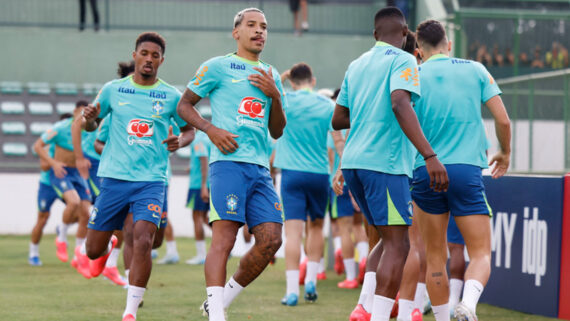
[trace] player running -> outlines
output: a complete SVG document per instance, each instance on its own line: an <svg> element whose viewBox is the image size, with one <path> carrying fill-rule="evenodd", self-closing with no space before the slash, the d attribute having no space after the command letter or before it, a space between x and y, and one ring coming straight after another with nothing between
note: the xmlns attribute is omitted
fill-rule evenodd
<svg viewBox="0 0 570 321"><path fill-rule="evenodd" d="M91 195L85 179L81 177L76 167L71 134L71 128L74 118L80 117L83 108L89 104L85 101L77 101L75 109L73 113L73 118L66 119L57 123L40 137L34 145L34 149L42 161L48 163L51 168L50 173L50 181L55 191L62 197L66 204L63 214L62 223L58 228L56 240L57 256L63 262L67 262L68 258L67 247L67 229L69 225L77 221L78 227L76 234L76 248L81 247L85 241L87 222L89 215L89 209L91 205ZM80 258L75 255L71 263L85 278L91 278L86 268L79 265ZM54 144L55 148L53 159L46 150L45 145Z"/></svg>
<svg viewBox="0 0 570 321"><path fill-rule="evenodd" d="M208 222L207 217L209 209L209 196L208 159L210 152L210 142L208 137L203 131L197 131L195 139L190 146L191 150L190 165L190 180L187 201L187 208L192 208L192 217L194 226L195 244L197 255L186 261L187 264L196 265L204 264L207 251L203 225Z"/></svg>
<svg viewBox="0 0 570 321"><path fill-rule="evenodd" d="M95 204L90 218L86 245L82 248L91 260L90 265L91 274L98 275L103 269L107 258L113 247L111 237L114 230L122 229L126 214L130 207L133 214L133 249L126 308L123 314L123 321L135 320L138 307L143 297L150 274L152 264L150 253L155 234L160 223L164 198L168 153L189 144L194 136L194 129L177 116L176 107L181 93L157 77L158 69L164 60L165 42L162 36L153 32L145 32L137 38L133 55L135 66L134 75L107 83L100 92L92 105L84 110L85 129L92 131L97 128L96 118L111 117L108 140L102 154L98 175L104 178L101 188L101 193ZM178 137L172 134L171 119L181 127L182 134Z"/></svg>
<svg viewBox="0 0 570 321"><path fill-rule="evenodd" d="M206 258L205 269L207 300L203 305L211 320L225 320L224 311L241 291L261 274L281 245L282 217L281 204L273 186L269 170L268 147L268 130L273 138L280 138L286 123L283 107L285 100L279 74L272 66L259 60L267 37L267 22L262 11L255 8L247 8L236 14L232 34L237 43L237 52L211 59L202 64L186 89L178 107L181 117L198 129L206 133L215 147L211 149L210 166L211 193L210 198L210 221L212 228L212 242ZM245 222L255 237L255 244L241 259L238 269L225 286L227 260L236 239L237 231ZM212 123L201 117L194 106L209 93L212 110Z"/></svg>
<svg viewBox="0 0 570 321"><path fill-rule="evenodd" d="M42 264L39 254L39 246L43 233L43 229L47 223L50 215L50 210L52 205L56 199L64 200L58 195L52 186L50 180L49 164L40 158L40 166L41 170L39 183L38 196L37 200L38 204L38 217L31 234L30 241L28 263L32 266L41 266ZM55 147L52 143L48 148L49 156L54 158ZM60 121L73 117L67 112L60 117Z"/></svg>
<svg viewBox="0 0 570 321"><path fill-rule="evenodd" d="M372 311L371 320L388 320L401 281L404 264L409 250L408 227L411 223L411 202L408 180L412 173L414 146L427 161L432 185L437 191L446 190L448 182L445 169L424 137L410 102L418 98L420 89L415 58L401 50L408 32L404 16L400 10L394 7L387 7L376 13L374 35L377 41L376 46L351 63L346 73L336 105L332 123L336 130L350 128L342 159L342 172L337 172L336 182L342 185L345 177L352 194L370 224L375 226L382 238L382 242L373 249L368 259L371 265L378 261L376 276L377 282Z"/></svg>
<svg viewBox="0 0 570 321"><path fill-rule="evenodd" d="M487 164L494 165L491 171L493 178L498 178L505 174L509 166L510 148L510 121L500 96L501 92L493 78L481 64L473 61L448 57L451 45L447 38L443 26L437 21L429 20L421 23L417 29L419 51L423 61L420 74L422 79L421 99L417 101L416 112L426 136L445 165L450 177L449 189L443 193L435 193L428 187L429 175L426 171L425 162L421 156L416 157L412 195L414 202L414 211L418 219L422 237L426 245L427 270L426 281L436 321L450 319L448 279L445 266L447 259L446 233L450 212L454 217L464 239L471 260L465 274L465 283L462 302L455 307L455 317L459 320L476 320L476 305L490 275L491 238L490 233L490 209L486 200L481 171ZM501 150L487 163L485 131L481 117L481 103L489 109L495 120L496 133Z"/></svg>
<svg viewBox="0 0 570 321"><path fill-rule="evenodd" d="M300 252L305 222L308 224L306 245L308 261L305 279L305 301L314 302L318 296L316 289L318 268L324 248L324 241L322 232L325 212L327 208L329 187L329 172L327 142L328 132L332 131L331 122L335 104L330 99L313 92L316 81L309 66L304 63L298 63L284 73L284 78L288 79L294 91L286 94L288 105L285 114L289 122L282 137L277 141L274 166L282 171L281 189L285 218L286 294L280 303L290 306L297 305L299 293L299 272Z"/></svg>

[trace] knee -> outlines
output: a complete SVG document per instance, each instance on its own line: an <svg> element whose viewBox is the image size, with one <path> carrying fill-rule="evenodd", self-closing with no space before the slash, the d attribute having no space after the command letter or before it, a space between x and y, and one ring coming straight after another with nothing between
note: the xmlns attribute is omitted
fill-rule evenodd
<svg viewBox="0 0 570 321"><path fill-rule="evenodd" d="M214 240L211 244L210 251L215 252L220 254L223 253L230 253L234 245L236 240L235 236L231 237L225 237L217 239L215 243Z"/></svg>
<svg viewBox="0 0 570 321"><path fill-rule="evenodd" d="M164 234L157 233L157 236L156 234L153 242L152 249L156 249L160 247L162 245L164 238Z"/></svg>
<svg viewBox="0 0 570 321"><path fill-rule="evenodd" d="M263 252L268 253L273 256L281 246L282 244L282 239L280 234L273 237L270 239L266 240L260 244L259 245L262 249Z"/></svg>
<svg viewBox="0 0 570 321"><path fill-rule="evenodd" d="M134 238L133 242L135 247L141 251L144 252L150 251L152 249L153 241L154 241L152 235L147 233L143 233L145 234L138 235Z"/></svg>
<svg viewBox="0 0 570 321"><path fill-rule="evenodd" d="M94 260L100 257L104 249L96 244L92 244L94 243L89 241L88 239L85 244L86 254L89 259Z"/></svg>

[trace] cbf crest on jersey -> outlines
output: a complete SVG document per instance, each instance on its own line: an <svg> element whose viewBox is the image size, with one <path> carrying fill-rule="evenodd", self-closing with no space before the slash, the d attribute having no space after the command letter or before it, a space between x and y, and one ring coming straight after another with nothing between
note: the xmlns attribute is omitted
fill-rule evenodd
<svg viewBox="0 0 570 321"><path fill-rule="evenodd" d="M160 100L153 100L152 103L152 110L154 115L152 116L157 116L161 114L163 112L164 108L164 103Z"/></svg>

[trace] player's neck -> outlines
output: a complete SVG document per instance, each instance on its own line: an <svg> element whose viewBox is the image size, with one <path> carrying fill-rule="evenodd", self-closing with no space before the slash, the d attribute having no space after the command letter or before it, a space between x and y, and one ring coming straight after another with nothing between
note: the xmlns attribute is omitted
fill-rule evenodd
<svg viewBox="0 0 570 321"><path fill-rule="evenodd" d="M380 41L386 43L397 48L401 48L403 46L402 37L401 35L396 36L390 35L383 35L379 37L375 40Z"/></svg>
<svg viewBox="0 0 570 321"><path fill-rule="evenodd" d="M238 47L236 54L238 57L254 62L258 62L259 60L260 53L253 53L245 49Z"/></svg>
<svg viewBox="0 0 570 321"><path fill-rule="evenodd" d="M434 48L434 50L432 50L424 52L424 56L422 58L423 61L426 62L432 57L437 58L436 56L440 56L443 55L449 57L449 51L448 51L444 48Z"/></svg>
<svg viewBox="0 0 570 321"><path fill-rule="evenodd" d="M158 77L156 75L152 77L144 77L140 74L138 73L134 73L132 77L133 82L137 84L137 85L146 86L151 86L155 84L158 81Z"/></svg>

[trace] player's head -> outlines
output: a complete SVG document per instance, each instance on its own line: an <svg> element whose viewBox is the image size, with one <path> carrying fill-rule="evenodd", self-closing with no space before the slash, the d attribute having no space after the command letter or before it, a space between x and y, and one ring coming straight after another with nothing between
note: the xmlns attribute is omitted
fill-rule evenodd
<svg viewBox="0 0 570 321"><path fill-rule="evenodd" d="M406 41L404 46L402 49L407 52L413 55L417 59L417 63L419 64L421 59L419 55L419 51L417 48L416 36L414 32L410 31L409 31L406 37Z"/></svg>
<svg viewBox="0 0 570 321"><path fill-rule="evenodd" d="M234 20L234 27L232 33L233 38L237 41L238 47L255 54L259 54L263 50L267 36L267 22L264 14L260 9L254 8L248 8L242 10L235 15Z"/></svg>
<svg viewBox="0 0 570 321"><path fill-rule="evenodd" d="M402 48L405 42L405 38L408 32L408 28L406 22L405 17L401 10L395 7L385 7L377 12L374 19L374 36L376 40L386 42L398 48Z"/></svg>
<svg viewBox="0 0 570 321"><path fill-rule="evenodd" d="M72 117L74 116L70 113L65 113L61 114L59 119L62 120L67 119Z"/></svg>
<svg viewBox="0 0 570 321"><path fill-rule="evenodd" d="M426 20L419 24L416 31L416 34L418 45L420 55L424 61L432 55L440 53L448 55L451 48L451 42L448 41L446 35L445 30L441 23L435 20Z"/></svg>
<svg viewBox="0 0 570 321"><path fill-rule="evenodd" d="M134 61L132 59L131 61L125 62L119 62L118 64L118 68L117 73L120 78L122 78L126 77L131 74L134 73L135 65Z"/></svg>
<svg viewBox="0 0 570 321"><path fill-rule="evenodd" d="M301 87L314 87L316 80L313 76L311 67L305 63L296 63L290 70L290 74L289 79L293 88L298 89Z"/></svg>
<svg viewBox="0 0 570 321"><path fill-rule="evenodd" d="M164 38L159 34L155 32L144 32L138 36L135 46L135 50L133 53L133 58L135 66L135 73L140 75L144 78L152 78L156 77L158 69L164 60L165 44Z"/></svg>

